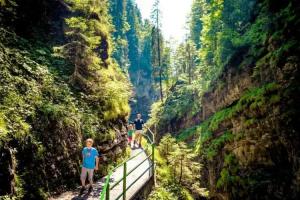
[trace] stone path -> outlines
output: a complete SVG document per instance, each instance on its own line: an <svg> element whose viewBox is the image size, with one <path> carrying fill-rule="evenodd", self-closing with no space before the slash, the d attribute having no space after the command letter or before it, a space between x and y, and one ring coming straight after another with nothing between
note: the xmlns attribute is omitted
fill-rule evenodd
<svg viewBox="0 0 300 200"><path fill-rule="evenodd" d="M152 176L152 169L147 170L147 172L143 175L142 174L146 169L150 167L151 163L151 159L148 159L136 169L129 175L127 176L126 183L127 187L132 183L140 176L142 175L140 179L129 188L126 194L126 199L131 199L139 190ZM100 197L100 193L104 184L105 177L95 183L93 191L89 194L85 193L79 197L79 193L80 187L75 191L69 191L64 193L59 196L50 198L49 200L98 200ZM131 157L133 157L139 153L141 153L138 156L127 162L127 173L136 166L140 164L144 160L148 157L143 149L136 149L131 151ZM115 170L111 177L110 182L111 187L115 183L121 178L123 177L123 165ZM110 200L115 200L122 192L123 184L122 180L118 185L110 191ZM118 199L122 199L122 197Z"/></svg>

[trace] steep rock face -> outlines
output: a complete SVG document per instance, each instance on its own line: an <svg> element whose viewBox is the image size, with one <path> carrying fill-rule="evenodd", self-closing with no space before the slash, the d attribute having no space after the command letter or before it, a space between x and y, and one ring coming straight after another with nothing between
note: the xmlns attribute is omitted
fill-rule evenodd
<svg viewBox="0 0 300 200"><path fill-rule="evenodd" d="M113 98L94 100L94 94L84 94L83 90L70 84L70 79L75 67L67 60L58 56L54 53L53 48L66 43L65 32L67 26L64 19L72 14L67 1L42 1L31 0L17 1L6 1L5 7L0 6L0 141L0 198L33 199L47 199L51 194L60 192L79 184L79 178L81 159L81 151L85 140L88 136L94 138L95 146L103 156L101 160L99 176L106 174L109 167L119 161L126 151L127 138L124 125L128 114L125 110L119 109L119 115L113 109L119 106L109 107L108 101ZM106 66L110 73L109 78L101 77L100 92L108 92L107 82L114 78L114 83L124 81L124 88L127 81L116 66ZM101 59L112 65L108 57L108 36L103 34L101 42ZM128 106L126 96L122 96L123 104Z"/></svg>
<svg viewBox="0 0 300 200"><path fill-rule="evenodd" d="M158 122L158 133L172 132L175 136L179 132L178 139L183 140L195 145L200 157L201 171L201 184L209 190L211 199L225 200L246 199L299 199L300 185L299 173L300 169L299 134L299 90L300 86L299 77L300 46L298 38L300 34L299 23L299 3L295 1L280 2L276 1L262 0L256 2L254 15L248 30L244 37L254 34L255 40L238 48L224 68L221 74L211 85L210 89L199 99L196 94L188 95L184 93L187 102L192 98L194 103L187 103L184 112L171 113L176 108L176 102L166 102L171 109L164 113L170 113L171 119L167 118L167 123L162 120ZM192 105L196 104L195 101L200 101L198 112L194 114L190 112ZM173 101L181 100L180 94L175 93L180 90L176 88Z"/></svg>
<svg viewBox="0 0 300 200"><path fill-rule="evenodd" d="M216 80L211 91L205 94L202 101L203 108L199 114L201 123L200 127L200 137L198 141L198 150L201 156L203 184L208 188L212 199L299 199L300 190L299 172L300 161L299 144L300 146L299 130L296 126L299 122L299 74L299 42L296 37L299 33L299 28L294 28L295 23L299 25L299 6L294 0L288 4L276 4L276 2L264 1L260 6L260 12L274 17L269 29L267 38L262 46L251 46L236 53L231 60L218 80ZM294 16L289 18L286 16Z"/></svg>
<svg viewBox="0 0 300 200"><path fill-rule="evenodd" d="M200 154L205 167L202 170L203 181L209 189L212 197L223 196L224 199L297 199L299 184L297 176L299 169L299 155L298 151L299 141L299 136L296 135L296 123L287 119L291 118L296 119L296 115L289 113L295 108L290 108L286 110L280 105L280 101L276 100L279 91L270 87L262 98L262 101L254 101L250 100L237 112L227 119L220 121L216 128L211 128L211 134L208 140L201 141ZM288 99L282 99L282 101L288 101ZM211 127L213 122L210 122Z"/></svg>
<svg viewBox="0 0 300 200"><path fill-rule="evenodd" d="M47 66L38 64L39 61L33 60L32 52L22 49L25 47L29 49L27 42L7 31L1 29L0 61L1 69L0 75L1 79L0 96L1 107L0 118L0 159L1 163L0 170L0 195L12 195L18 198L46 198L48 192L59 192L64 190L70 186L75 186L78 182L78 178L80 170L81 151L84 137L82 130L82 114L72 106L79 106L70 98L71 93L64 83L55 83L53 77ZM108 129L114 137L105 137L95 139L95 145L102 155L100 175L106 174L108 166L119 159L124 153L127 143L125 125L125 118L106 126L101 134L105 134ZM21 42L22 47L12 47L14 44ZM46 55L38 53L40 58Z"/></svg>
<svg viewBox="0 0 300 200"><path fill-rule="evenodd" d="M150 75L142 69L139 69L139 70L135 72L131 72L130 76L134 86L134 100L131 104L132 110L132 114L131 119L133 119L136 117L136 113L141 113L144 119L148 119L149 112L151 108L152 103L157 99L157 93L154 89L153 87L153 83L151 79L151 75Z"/></svg>

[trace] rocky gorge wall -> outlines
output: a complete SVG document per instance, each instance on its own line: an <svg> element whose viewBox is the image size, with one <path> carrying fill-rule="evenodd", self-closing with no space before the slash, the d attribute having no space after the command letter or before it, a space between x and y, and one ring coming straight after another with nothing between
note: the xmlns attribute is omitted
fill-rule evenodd
<svg viewBox="0 0 300 200"><path fill-rule="evenodd" d="M64 32L68 29L65 18L83 13L72 11L70 1L39 1L33 0L17 1L5 1L5 4L0 3L0 136L0 199L47 199L50 195L61 192L78 185L81 161L81 152L86 138L92 137L95 141L94 145L101 154L100 170L97 174L98 177L105 175L110 167L118 163L126 154L127 143L125 126L128 113L124 108L128 106L128 99L126 95L119 99L119 88L114 88L117 94L113 97L101 98L111 91L106 81L110 81L116 84L121 82L124 89L128 81L110 59L108 54L104 60L107 66L97 66L102 69L103 75L96 85L91 85L99 93L93 93L77 86L72 85L70 78L74 71L74 65L68 60L56 54L53 47L58 47L70 41ZM104 54L108 53L110 37L107 24L101 24L101 42ZM111 101L115 101L123 107L110 106ZM102 14L100 22L105 23L106 16ZM104 70L109 70L109 78L105 77ZM91 57L81 57L82 62L87 60ZM113 108L119 109L119 113L113 111ZM101 92L100 98L95 97ZM100 9L105 9L104 3ZM122 104L117 100L122 98Z"/></svg>
<svg viewBox="0 0 300 200"><path fill-rule="evenodd" d="M176 136L178 140L184 140L198 152L201 167L201 185L209 190L209 198L221 200L249 199L298 199L300 191L299 173L300 169L299 136L299 100L299 63L300 48L299 37L300 33L299 24L300 7L297 1L281 1L261 0L256 3L253 15L248 30L244 35L246 42L249 38L253 41L237 48L217 79L212 82L210 89L201 96L191 93L186 100L187 104L183 113L177 112L172 113L172 119L167 119L168 124L160 120L157 128L159 133L171 133ZM199 107L196 113L192 113L190 108L200 100ZM174 100L180 100L180 93L176 93L179 89L175 89ZM171 109L177 106L167 100L166 105ZM180 88L180 83L174 86Z"/></svg>
<svg viewBox="0 0 300 200"><path fill-rule="evenodd" d="M238 50L225 68L219 79L214 82L214 87L202 97L202 110L198 114L200 122L199 132L200 136L197 142L197 146L203 166L201 173L202 177L202 184L209 189L211 199L298 199L300 192L299 169L300 163L299 144L299 130L296 126L299 122L299 65L299 27L295 28L295 24L299 25L299 6L296 1L283 3L264 1L259 6L260 10L256 20L258 20L263 16L268 16L271 22L267 30L267 36L262 45L249 46Z"/></svg>
<svg viewBox="0 0 300 200"><path fill-rule="evenodd" d="M141 113L143 117L146 121L149 117L149 111L150 113L152 103L157 99L157 93L153 87L153 81L151 76L148 72L143 69L137 69L137 71L132 71L130 75L134 88L134 101L131 102L131 106L132 110L130 119L133 120L136 118L136 113Z"/></svg>

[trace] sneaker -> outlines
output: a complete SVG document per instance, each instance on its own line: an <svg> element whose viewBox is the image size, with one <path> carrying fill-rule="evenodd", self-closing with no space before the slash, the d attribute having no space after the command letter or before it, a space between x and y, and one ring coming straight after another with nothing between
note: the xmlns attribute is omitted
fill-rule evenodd
<svg viewBox="0 0 300 200"><path fill-rule="evenodd" d="M91 185L88 190L88 193L91 193L93 191L93 187Z"/></svg>
<svg viewBox="0 0 300 200"><path fill-rule="evenodd" d="M84 193L85 189L85 187L83 185L80 190L80 195Z"/></svg>

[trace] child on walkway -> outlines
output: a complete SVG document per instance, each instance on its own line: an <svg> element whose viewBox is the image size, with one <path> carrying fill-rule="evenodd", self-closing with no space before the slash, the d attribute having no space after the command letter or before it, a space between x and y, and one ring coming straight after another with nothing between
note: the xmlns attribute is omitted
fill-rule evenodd
<svg viewBox="0 0 300 200"><path fill-rule="evenodd" d="M130 124L128 126L128 134L127 132L128 136L128 143L132 148L133 144L132 146L132 140L134 131L133 126L134 125Z"/></svg>
<svg viewBox="0 0 300 200"><path fill-rule="evenodd" d="M93 178L94 170L98 170L99 160L98 156L99 156L98 152L95 148L91 147L93 146L93 140L90 138L86 140L86 146L82 151L82 157L83 161L81 175L81 179L82 187L80 193L82 194L84 191L86 187L85 183L87 175L88 175L89 185L90 183L89 190L89 194L93 189Z"/></svg>

